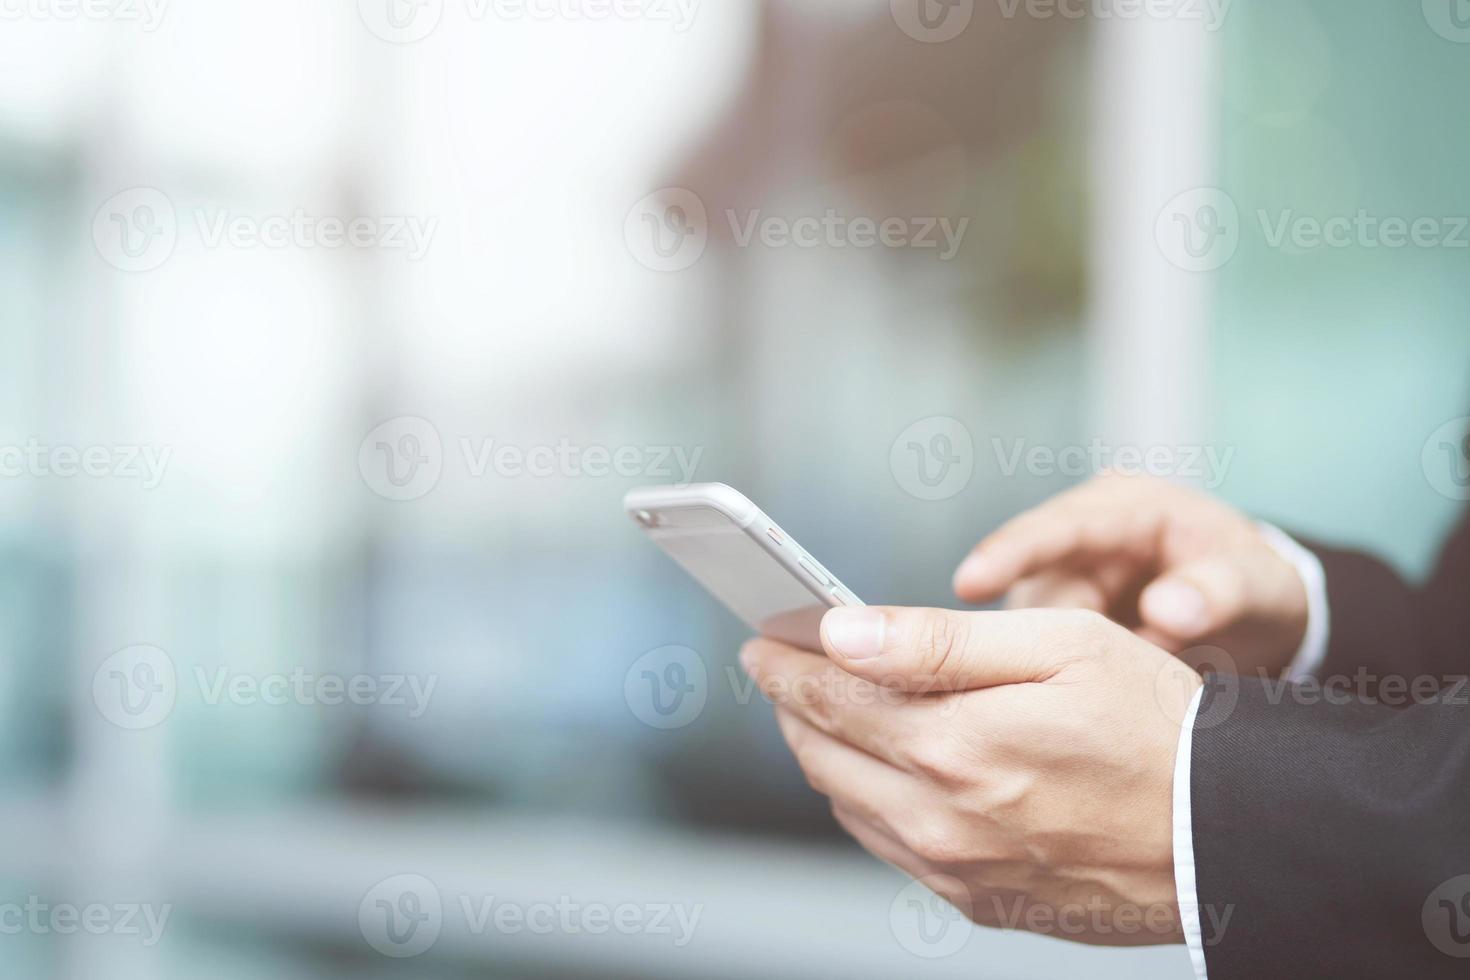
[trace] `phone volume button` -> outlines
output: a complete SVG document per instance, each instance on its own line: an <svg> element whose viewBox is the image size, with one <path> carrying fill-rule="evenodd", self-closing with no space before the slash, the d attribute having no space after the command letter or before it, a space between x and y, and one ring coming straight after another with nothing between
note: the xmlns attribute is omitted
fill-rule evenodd
<svg viewBox="0 0 1470 980"><path fill-rule="evenodd" d="M822 587L827 588L832 585L831 581L809 560L804 557L798 560L800 567L813 579Z"/></svg>

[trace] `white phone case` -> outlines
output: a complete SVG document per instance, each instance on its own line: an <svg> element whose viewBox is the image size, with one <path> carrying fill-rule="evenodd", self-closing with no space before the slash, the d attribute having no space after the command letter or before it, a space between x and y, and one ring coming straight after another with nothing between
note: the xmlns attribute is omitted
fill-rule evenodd
<svg viewBox="0 0 1470 980"><path fill-rule="evenodd" d="M743 494L721 483L683 486L645 487L627 493L623 508L665 552L751 628L762 635L809 650L820 650L819 623L827 608L864 604Z"/></svg>

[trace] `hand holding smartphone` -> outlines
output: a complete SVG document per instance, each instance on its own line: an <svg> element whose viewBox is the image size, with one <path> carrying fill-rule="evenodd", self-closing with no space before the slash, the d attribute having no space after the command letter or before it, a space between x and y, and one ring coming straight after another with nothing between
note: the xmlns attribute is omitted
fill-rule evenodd
<svg viewBox="0 0 1470 980"><path fill-rule="evenodd" d="M864 603L743 494L722 483L637 488L625 495L624 508L654 542L746 624L761 635L808 650L820 651L820 621L827 609L839 606L860 606Z"/></svg>

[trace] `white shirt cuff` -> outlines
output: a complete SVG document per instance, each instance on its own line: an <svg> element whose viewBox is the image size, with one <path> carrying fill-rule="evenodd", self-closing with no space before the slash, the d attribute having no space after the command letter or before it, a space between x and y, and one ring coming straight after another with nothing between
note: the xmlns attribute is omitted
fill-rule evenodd
<svg viewBox="0 0 1470 980"><path fill-rule="evenodd" d="M1284 679L1294 682L1315 676L1325 661L1328 647L1330 618L1324 570L1318 557L1278 528L1270 524L1260 523L1259 527L1268 542L1279 555L1296 569L1306 590L1308 611L1307 626L1302 644L1285 671Z"/></svg>
<svg viewBox="0 0 1470 980"><path fill-rule="evenodd" d="M1196 693L1184 718L1176 755L1173 786L1173 848L1176 891L1181 925L1196 977L1200 980L1207 980L1193 847L1191 797L1191 763L1193 730L1204 692L1203 685Z"/></svg>

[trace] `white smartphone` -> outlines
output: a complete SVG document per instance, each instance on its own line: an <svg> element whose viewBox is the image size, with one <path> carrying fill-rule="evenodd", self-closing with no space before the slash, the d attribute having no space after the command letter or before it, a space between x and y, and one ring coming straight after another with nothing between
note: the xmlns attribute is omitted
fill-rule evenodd
<svg viewBox="0 0 1470 980"><path fill-rule="evenodd" d="M742 493L722 483L633 489L624 499L625 510L664 551L758 634L805 649L820 651L819 626L823 614L831 607L864 605L861 601Z"/></svg>

